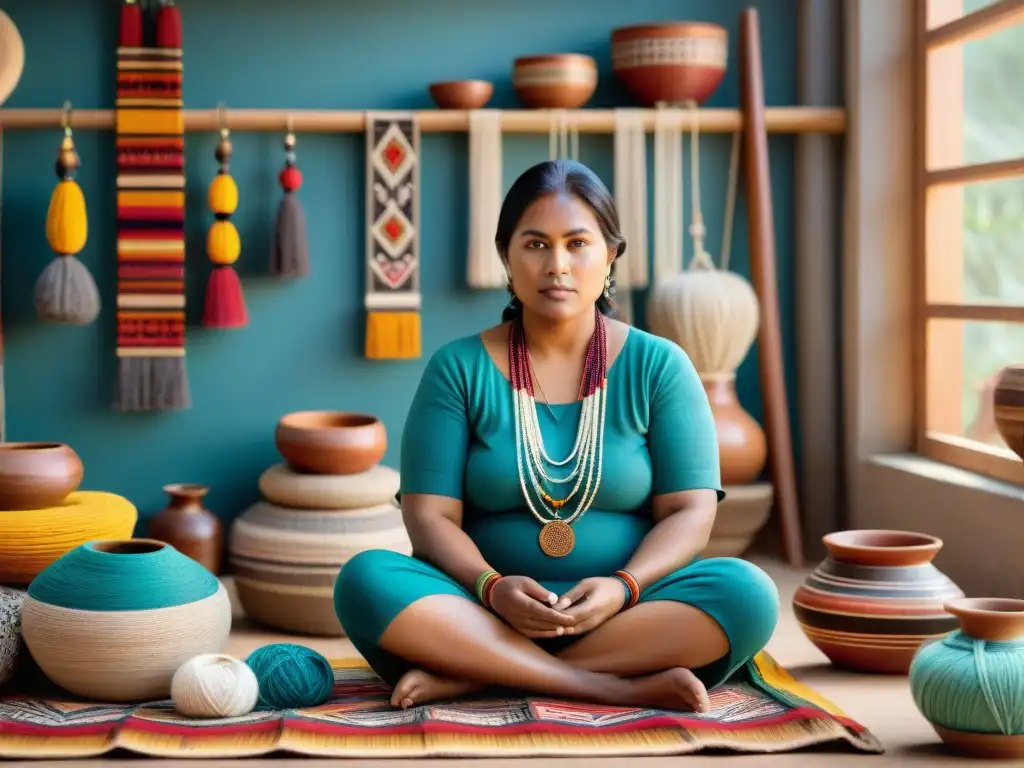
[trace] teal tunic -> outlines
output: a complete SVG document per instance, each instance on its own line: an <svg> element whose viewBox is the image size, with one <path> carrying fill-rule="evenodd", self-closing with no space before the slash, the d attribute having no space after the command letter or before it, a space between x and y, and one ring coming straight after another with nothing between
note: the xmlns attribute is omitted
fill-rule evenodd
<svg viewBox="0 0 1024 768"><path fill-rule="evenodd" d="M608 575L624 567L653 525L651 500L657 495L695 489L714 489L722 500L716 430L707 397L689 357L674 343L635 328L630 329L622 349L609 368L601 484L591 508L573 524L576 545L566 557L545 556L538 543L540 524L523 501L517 468L512 388L477 334L447 343L430 358L412 403L403 434L400 467L401 493L442 495L463 501L463 527L489 564L501 574L527 575L559 595L583 578ZM748 561L729 558L697 559L645 589L640 600L672 600L692 605L716 619L730 640L729 654L696 672L709 688L722 682L765 646L778 621L778 593L771 579ZM335 586L335 611L354 645L385 680L394 683L409 665L379 647L379 638L395 616L418 599L435 594L457 595L476 602L472 592L421 559L374 549L355 556L343 567ZM538 405L538 417L547 455L557 458L569 455L575 442L582 403ZM565 636L537 642L555 652L580 638ZM564 495L564 488L548 487L551 496Z"/></svg>

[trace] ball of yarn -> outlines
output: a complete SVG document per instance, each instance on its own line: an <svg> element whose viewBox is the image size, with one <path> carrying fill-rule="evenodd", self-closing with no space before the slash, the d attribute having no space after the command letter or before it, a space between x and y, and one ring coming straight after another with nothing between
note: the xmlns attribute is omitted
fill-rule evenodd
<svg viewBox="0 0 1024 768"><path fill-rule="evenodd" d="M246 660L258 680L261 704L274 709L303 708L317 706L325 702L331 694L334 684L333 670L327 659L312 649L294 644L272 644L257 649Z"/></svg>
<svg viewBox="0 0 1024 768"><path fill-rule="evenodd" d="M909 672L911 689L915 703L923 716L933 724L953 731L1008 735L1024 735L1024 640L1000 642L987 641L967 636L958 631L924 646L916 654Z"/></svg>
<svg viewBox="0 0 1024 768"><path fill-rule="evenodd" d="M252 670L245 662L224 654L204 654L192 658L179 667L172 678L171 687L171 697L176 711L187 717L205 718L236 717L250 713L256 706L259 694L259 688L256 676Z"/></svg>

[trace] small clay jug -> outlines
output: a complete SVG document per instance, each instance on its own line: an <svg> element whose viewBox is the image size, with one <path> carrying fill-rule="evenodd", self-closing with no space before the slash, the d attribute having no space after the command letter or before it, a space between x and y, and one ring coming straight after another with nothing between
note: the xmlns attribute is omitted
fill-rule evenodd
<svg viewBox="0 0 1024 768"><path fill-rule="evenodd" d="M170 496L168 506L149 520L148 527L149 537L169 544L182 553L198 562L216 576L220 573L222 556L223 534L222 523L216 516L203 506L202 499L209 492L209 488L198 484L180 483L165 485L162 490Z"/></svg>
<svg viewBox="0 0 1024 768"><path fill-rule="evenodd" d="M721 481L724 485L743 485L754 482L764 469L767 459L767 445L765 433L761 426L741 405L735 389L735 375L701 376L715 422L719 446Z"/></svg>

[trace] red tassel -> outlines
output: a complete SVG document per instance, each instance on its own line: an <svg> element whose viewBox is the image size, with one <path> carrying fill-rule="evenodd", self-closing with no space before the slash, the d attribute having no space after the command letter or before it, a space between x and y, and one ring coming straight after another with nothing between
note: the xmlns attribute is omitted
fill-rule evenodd
<svg viewBox="0 0 1024 768"><path fill-rule="evenodd" d="M156 47L164 48L179 49L183 47L182 25L180 10L174 5L173 0L164 0L156 15L156 30L155 41Z"/></svg>
<svg viewBox="0 0 1024 768"><path fill-rule="evenodd" d="M143 43L143 27L142 10L137 0L126 0L121 7L120 20L119 47L141 47Z"/></svg>
<svg viewBox="0 0 1024 768"><path fill-rule="evenodd" d="M239 276L232 266L215 266L211 274L207 285L203 321L205 327L228 329L248 326L248 317L247 308Z"/></svg>

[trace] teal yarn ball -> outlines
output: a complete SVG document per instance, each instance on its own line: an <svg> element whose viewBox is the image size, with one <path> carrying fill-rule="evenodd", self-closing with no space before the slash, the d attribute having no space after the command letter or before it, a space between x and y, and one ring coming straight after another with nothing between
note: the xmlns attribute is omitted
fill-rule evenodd
<svg viewBox="0 0 1024 768"><path fill-rule="evenodd" d="M295 644L272 644L257 649L245 660L255 674L259 685L259 704L272 709L291 709L318 706L328 699L334 687L334 675L330 664L326 658L312 649Z"/></svg>
<svg viewBox="0 0 1024 768"><path fill-rule="evenodd" d="M941 639L922 646L914 658L909 673L909 681L915 703L923 716L934 725L954 731L998 735L1024 735L1024 638L1011 641L986 641L955 631Z"/></svg>
<svg viewBox="0 0 1024 768"><path fill-rule="evenodd" d="M150 539L134 539L122 541L92 541L74 548L52 563L35 577L28 587L28 595L40 602L63 608L90 611L128 611L161 609L193 603L215 595L220 587L218 579L208 570L170 545Z"/></svg>

